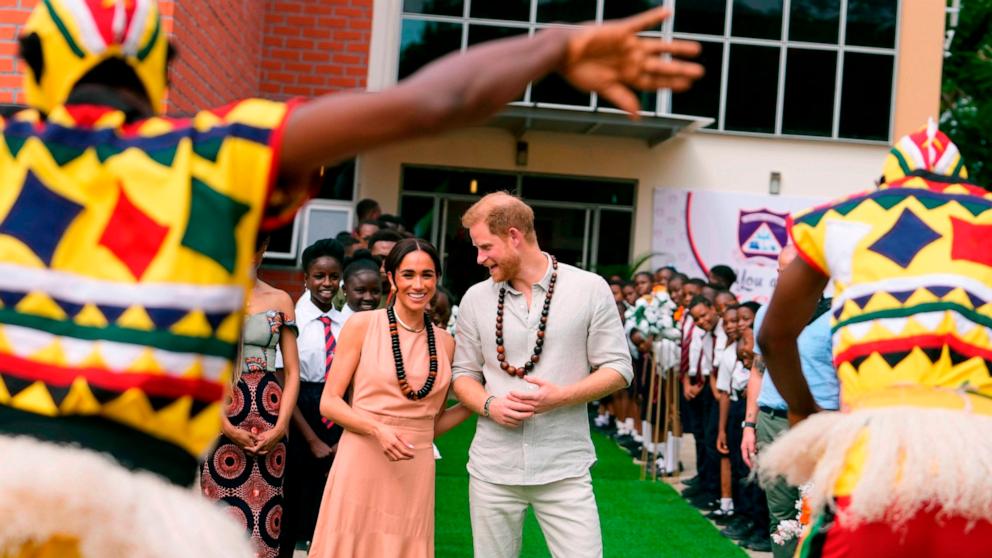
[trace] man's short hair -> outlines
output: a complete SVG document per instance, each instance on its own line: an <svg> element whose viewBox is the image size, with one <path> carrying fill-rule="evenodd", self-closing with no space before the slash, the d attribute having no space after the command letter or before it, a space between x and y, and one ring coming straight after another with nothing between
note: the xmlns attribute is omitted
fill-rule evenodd
<svg viewBox="0 0 992 558"><path fill-rule="evenodd" d="M686 279L685 283L695 285L701 288L706 287L708 283L703 279L697 278Z"/></svg>
<svg viewBox="0 0 992 558"><path fill-rule="evenodd" d="M655 272L656 273L660 272L664 270L668 270L672 272L674 276L677 272L677 271L675 267L671 265L665 265L667 266L663 266L656 269Z"/></svg>
<svg viewBox="0 0 992 558"><path fill-rule="evenodd" d="M496 192L487 195L471 206L462 216L462 225L466 228L470 228L480 222L485 222L491 233L504 238L508 235L510 228L517 228L529 242L536 242L536 236L534 226L534 213L531 207L515 196L505 192Z"/></svg>
<svg viewBox="0 0 992 558"><path fill-rule="evenodd" d="M360 229L363 226L367 225L371 225L375 226L380 229L384 228L378 220L370 219L365 219L360 221L359 221L355 228L356 231Z"/></svg>
<svg viewBox="0 0 992 558"><path fill-rule="evenodd" d="M369 237L367 246L370 251L377 242L398 242L406 237L396 230L388 228L381 228L381 229Z"/></svg>
<svg viewBox="0 0 992 558"><path fill-rule="evenodd" d="M367 198L359 201L356 206L356 216L360 222L367 220L369 215L377 208L379 207L379 203L373 199Z"/></svg>
<svg viewBox="0 0 992 558"><path fill-rule="evenodd" d="M708 308L714 308L714 303L707 298L701 295L696 295L691 299L690 303L687 308L691 311L692 309L701 304L706 306Z"/></svg>
<svg viewBox="0 0 992 558"><path fill-rule="evenodd" d="M685 274L680 272L675 272L675 273L672 278L672 279L677 278L685 283L689 281L689 277Z"/></svg>
<svg viewBox="0 0 992 558"><path fill-rule="evenodd" d="M737 275L729 266L723 265L716 265L710 269L710 273L721 279L726 283L726 288L731 286L737 281Z"/></svg>

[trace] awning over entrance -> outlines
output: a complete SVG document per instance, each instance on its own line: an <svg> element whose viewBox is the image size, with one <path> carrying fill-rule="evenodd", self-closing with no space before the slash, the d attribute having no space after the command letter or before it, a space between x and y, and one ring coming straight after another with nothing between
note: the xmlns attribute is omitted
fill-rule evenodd
<svg viewBox="0 0 992 558"><path fill-rule="evenodd" d="M487 126L502 128L507 130L519 137L531 130L588 135L636 138L645 141L650 148L673 137L680 132L690 132L714 122L711 118L675 115L657 116L643 115L640 121L632 121L624 113L609 111L596 111L511 105L488 122Z"/></svg>

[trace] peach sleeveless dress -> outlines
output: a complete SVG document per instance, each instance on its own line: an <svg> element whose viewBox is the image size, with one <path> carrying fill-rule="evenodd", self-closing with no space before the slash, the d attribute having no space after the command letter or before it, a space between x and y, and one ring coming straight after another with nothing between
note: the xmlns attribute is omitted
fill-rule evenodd
<svg viewBox="0 0 992 558"><path fill-rule="evenodd" d="M309 557L322 558L336 557L417 558L434 557L435 462L432 447L435 417L442 411L451 378L450 358L439 339L442 329L434 328L439 365L434 387L425 399L417 401L408 400L401 391L396 376L386 310L377 310L370 320L362 348L360 360L353 379L353 409L395 429L409 443L414 445L415 458L397 462L389 462L375 438L345 431L326 485ZM426 332L413 333L399 327L400 344L408 381L415 390L424 384L429 372L429 355Z"/></svg>

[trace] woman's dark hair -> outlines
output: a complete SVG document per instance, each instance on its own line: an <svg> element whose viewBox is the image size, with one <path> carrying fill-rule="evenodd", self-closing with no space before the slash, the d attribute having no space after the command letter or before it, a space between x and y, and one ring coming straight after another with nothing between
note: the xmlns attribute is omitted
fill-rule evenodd
<svg viewBox="0 0 992 558"><path fill-rule="evenodd" d="M398 241L384 260L384 268L386 272L392 274L396 271L403 260L409 253L417 251L425 252L431 259L434 265L437 277L441 277L441 266L438 254L434 246L429 242L425 240L416 238L409 238Z"/></svg>
<svg viewBox="0 0 992 558"><path fill-rule="evenodd" d="M378 259L373 256L369 250L363 249L356 251L352 257L348 259L344 269L343 276L345 282L351 277L359 273L367 271L373 272L378 276L380 267Z"/></svg>
<svg viewBox="0 0 992 558"><path fill-rule="evenodd" d="M304 250L302 256L302 263L303 269L306 273L314 261L322 257L329 257L337 261L341 265L344 260L344 250L341 243L333 239L323 239L315 242Z"/></svg>
<svg viewBox="0 0 992 558"><path fill-rule="evenodd" d="M747 308L751 310L756 315L758 311L762 305L755 301L746 301L748 302L740 303L739 307Z"/></svg>

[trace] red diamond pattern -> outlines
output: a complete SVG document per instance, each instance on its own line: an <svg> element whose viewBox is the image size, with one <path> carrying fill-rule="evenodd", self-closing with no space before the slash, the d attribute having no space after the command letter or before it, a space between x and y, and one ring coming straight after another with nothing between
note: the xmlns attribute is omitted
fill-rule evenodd
<svg viewBox="0 0 992 558"><path fill-rule="evenodd" d="M134 277L139 280L156 256L169 231L168 227L159 224L137 207L127 196L125 191L121 187L117 205L100 240L100 244L110 250L120 261L126 265Z"/></svg>

